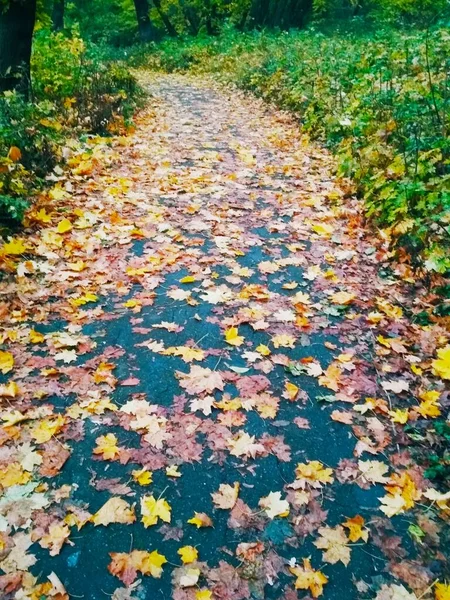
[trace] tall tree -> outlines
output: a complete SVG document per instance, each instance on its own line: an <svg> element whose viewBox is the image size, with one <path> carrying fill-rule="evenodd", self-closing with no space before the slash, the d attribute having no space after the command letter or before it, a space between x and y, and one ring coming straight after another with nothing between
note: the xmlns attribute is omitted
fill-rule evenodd
<svg viewBox="0 0 450 600"><path fill-rule="evenodd" d="M149 6L147 0L134 0L135 7L138 24L139 33L141 41L146 42L152 41L154 38L154 28L149 15Z"/></svg>
<svg viewBox="0 0 450 600"><path fill-rule="evenodd" d="M7 91L16 89L28 97L31 85L30 65L33 33L36 19L36 12L37 0L4 0L0 0L0 91Z"/></svg>
<svg viewBox="0 0 450 600"><path fill-rule="evenodd" d="M65 0L54 0L52 15L52 25L54 31L60 31L64 29L64 22L65 4Z"/></svg>

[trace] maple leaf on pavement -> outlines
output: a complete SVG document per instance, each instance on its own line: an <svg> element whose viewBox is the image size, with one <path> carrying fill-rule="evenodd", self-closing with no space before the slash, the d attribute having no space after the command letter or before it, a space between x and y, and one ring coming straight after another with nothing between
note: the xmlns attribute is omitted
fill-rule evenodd
<svg viewBox="0 0 450 600"><path fill-rule="evenodd" d="M450 343L443 348L439 349L437 352L437 359L432 360L432 370L435 375L447 380L450 379Z"/></svg>
<svg viewBox="0 0 450 600"><path fill-rule="evenodd" d="M171 508L165 499L162 498L156 499L152 496L143 496L141 499L141 505L142 521L144 524L145 528L156 524L159 518L160 519L169 524L171 520Z"/></svg>
<svg viewBox="0 0 450 600"><path fill-rule="evenodd" d="M116 459L119 454L119 449L117 445L118 439L114 434L110 433L106 435L96 438L97 445L93 452L96 454L102 455L103 460L112 460Z"/></svg>
<svg viewBox="0 0 450 600"><path fill-rule="evenodd" d="M210 369L201 367L197 365L193 365L189 373L175 372L180 381L180 386L186 390L188 394L195 395L205 393L211 394L215 390L223 391L224 387L224 382L222 376L217 372Z"/></svg>
<svg viewBox="0 0 450 600"><path fill-rule="evenodd" d="M363 527L365 523L364 519L361 515L356 515L355 517L347 519L342 525L350 530L348 535L350 542L356 542L361 539L365 542L367 542L369 534L369 530Z"/></svg>
<svg viewBox="0 0 450 600"><path fill-rule="evenodd" d="M95 526L102 525L108 526L111 523L132 524L136 519L133 507L120 497L112 497L92 516L91 520Z"/></svg>
<svg viewBox="0 0 450 600"><path fill-rule="evenodd" d="M315 488L321 488L324 484L331 483L335 480L332 475L333 472L331 468L326 468L321 462L313 460L306 463L298 463L295 473L297 480L294 485L298 484L302 488L309 486Z"/></svg>
<svg viewBox="0 0 450 600"><path fill-rule="evenodd" d="M217 508L226 509L232 509L235 505L237 501L239 492L240 484L236 481L233 486L226 484L221 484L219 487L219 491L211 494L213 501Z"/></svg>
<svg viewBox="0 0 450 600"><path fill-rule="evenodd" d="M231 327L225 331L225 341L230 345L235 346L239 346L243 344L245 340L243 336L238 335L238 328L236 327Z"/></svg>
<svg viewBox="0 0 450 600"><path fill-rule="evenodd" d="M370 483L385 483L390 479L385 475L389 471L389 467L384 462L378 461L372 461L358 461L358 467L361 472L363 479Z"/></svg>
<svg viewBox="0 0 450 600"><path fill-rule="evenodd" d="M303 562L303 566L297 565L299 566L290 567L289 570L292 574L296 576L296 580L294 584L295 589L305 590L309 590L314 598L320 597L323 593L323 586L328 583L328 578L320 571L315 571L311 566L310 560L304 557Z"/></svg>
<svg viewBox="0 0 450 600"><path fill-rule="evenodd" d="M135 580L139 571L144 575L150 575L155 578L160 578L162 574L164 564L167 563L167 559L156 551L149 552L138 550L134 550L129 553L110 553L112 561L108 566L108 570L114 575L118 577L127 586L131 585Z"/></svg>
<svg viewBox="0 0 450 600"><path fill-rule="evenodd" d="M185 546L180 548L177 552L177 553L181 558L182 562L185 564L189 564L196 561L198 557L198 552L196 548L192 546Z"/></svg>
<svg viewBox="0 0 450 600"><path fill-rule="evenodd" d="M50 556L55 556L59 554L63 545L68 538L70 534L70 530L68 526L64 524L52 524L49 528L48 533L43 536L39 542L40 546L44 548L48 548Z"/></svg>
<svg viewBox="0 0 450 600"><path fill-rule="evenodd" d="M351 550L348 544L349 541L342 526L339 525L334 528L326 527L322 527L317 530L320 536L317 540L313 542L316 547L323 550L323 560L331 564L335 564L340 561L346 566L347 566L350 561L350 556Z"/></svg>
<svg viewBox="0 0 450 600"><path fill-rule="evenodd" d="M435 600L450 600L450 584L437 582L435 586Z"/></svg>
<svg viewBox="0 0 450 600"><path fill-rule="evenodd" d="M234 438L230 438L227 440L227 444L230 449L230 454L237 457L244 456L248 458L256 458L256 454L264 454L266 451L263 445L255 442L255 436L251 436L246 432L240 432Z"/></svg>
<svg viewBox="0 0 450 600"><path fill-rule="evenodd" d="M201 513L195 512L193 517L187 521L190 524L196 525L198 529L204 527L212 527L213 525L212 521L209 516L204 513Z"/></svg>
<svg viewBox="0 0 450 600"><path fill-rule="evenodd" d="M259 504L262 508L264 508L267 515L270 519L274 519L277 516L282 517L286 517L289 515L290 507L289 502L281 499L281 492L270 492L267 496L260 499Z"/></svg>

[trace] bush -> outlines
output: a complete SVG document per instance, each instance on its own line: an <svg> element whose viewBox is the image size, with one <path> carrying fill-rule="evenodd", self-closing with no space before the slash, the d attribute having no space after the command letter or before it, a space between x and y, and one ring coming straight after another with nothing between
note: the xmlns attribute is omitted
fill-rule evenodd
<svg viewBox="0 0 450 600"><path fill-rule="evenodd" d="M115 127L125 129L140 98L140 91L136 81L124 64L112 61L105 61L95 46L85 44L75 32L69 36L59 33L51 34L47 31L39 31L35 39L32 63L33 94L32 102L26 102L17 93L6 93L0 96L0 222L21 221L27 204L26 198L41 185L45 176L62 160L61 149L67 139L86 133L106 133Z"/></svg>
<svg viewBox="0 0 450 600"><path fill-rule="evenodd" d="M191 40L178 47L173 41L161 45L148 60L152 66L166 70L189 69L199 72L212 72L300 116L303 130L312 137L327 143L337 155L340 175L352 177L364 199L367 214L391 241L392 246L404 260L407 255L414 266L424 265L430 271L445 273L450 270L450 84L448 77L448 57L450 53L450 35L446 28L437 28L432 31L410 30L406 33L386 29L370 35L333 33L326 36L315 30L278 34L256 33L244 35L230 32L215 41Z"/></svg>

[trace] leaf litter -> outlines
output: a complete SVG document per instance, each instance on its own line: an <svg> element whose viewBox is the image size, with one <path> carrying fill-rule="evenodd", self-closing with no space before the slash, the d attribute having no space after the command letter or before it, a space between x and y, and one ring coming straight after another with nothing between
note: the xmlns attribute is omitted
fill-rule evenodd
<svg viewBox="0 0 450 600"><path fill-rule="evenodd" d="M1 282L0 419L0 588L2 598L135 598L163 595L178 600L333 598L446 600L450 596L448 559L450 492L445 479L430 477L430 453L439 454L449 406L450 348L446 318L421 321L419 313L432 304L428 292L401 263L389 276L386 247L364 227L360 206L347 183L333 178L333 161L326 151L310 143L289 116L233 91L231 96L210 81L178 76L142 76L152 95L131 137L90 138L83 148L67 148L68 168L51 176L53 186L27 215L28 229L4 243L0 256L5 276Z"/></svg>

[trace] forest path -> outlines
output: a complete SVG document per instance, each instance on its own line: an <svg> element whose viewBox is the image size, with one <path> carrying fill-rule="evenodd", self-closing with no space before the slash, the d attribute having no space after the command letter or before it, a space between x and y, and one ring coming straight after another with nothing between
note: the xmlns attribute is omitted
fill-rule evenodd
<svg viewBox="0 0 450 600"><path fill-rule="evenodd" d="M379 277L379 255L363 228L357 201L346 196L332 176L333 160L326 150L307 142L293 119L237 92L226 93L207 81L178 76L142 76L153 97L132 138L116 138L109 146L97 139L92 151L74 161L70 176L55 185L74 200L72 213L65 207L56 223L30 236L40 274L34 285L20 278L5 291L22 293L14 308L44 336L46 345L10 343L15 362L14 378L24 394L14 409L28 411L25 424L18 422L3 448L17 447L18 439L37 447L45 461L31 477L45 476L49 489L46 497L36 485L19 502L22 515L34 501L34 522L21 525L25 532L8 534L8 544L23 548L38 561L23 568L45 577L54 570L72 598L98 599L112 595L120 579L133 588L113 594L113 599L138 598L189 600L263 598L294 600L295 573L298 587L329 599L374 598L381 581L408 577L407 556L418 551L405 533L413 517L400 514L389 520L379 509L388 473L400 473L388 514L403 513L402 491L422 484L419 470L407 453L397 453L401 429L389 419L390 402L408 388L414 377L400 353L376 342L377 335L396 338L414 330L399 306L408 303L396 281ZM181 546L195 546L200 562L179 570ZM429 586L428 570L412 562L418 591ZM303 574L303 560L311 557L312 568L325 575ZM5 521L20 522L20 516L2 507ZM197 522L187 523L196 513L204 513Z"/></svg>

